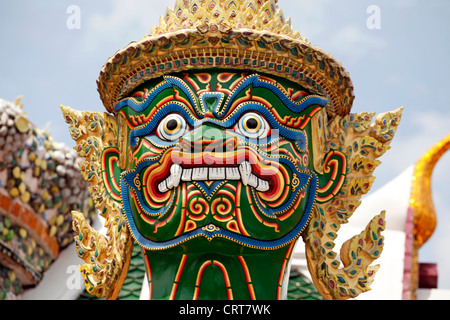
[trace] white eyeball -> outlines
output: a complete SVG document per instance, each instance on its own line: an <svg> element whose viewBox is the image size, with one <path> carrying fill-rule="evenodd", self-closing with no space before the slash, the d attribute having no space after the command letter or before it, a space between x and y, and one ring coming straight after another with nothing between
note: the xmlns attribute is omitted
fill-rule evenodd
<svg viewBox="0 0 450 320"><path fill-rule="evenodd" d="M168 115L162 120L158 126L157 131L158 138L168 141L176 141L185 134L188 130L188 126L185 119L180 114L174 113Z"/></svg>
<svg viewBox="0 0 450 320"><path fill-rule="evenodd" d="M267 137L270 131L270 126L267 122L262 116L254 112L250 112L243 115L238 122L234 128L236 132L242 135L251 139L261 139Z"/></svg>

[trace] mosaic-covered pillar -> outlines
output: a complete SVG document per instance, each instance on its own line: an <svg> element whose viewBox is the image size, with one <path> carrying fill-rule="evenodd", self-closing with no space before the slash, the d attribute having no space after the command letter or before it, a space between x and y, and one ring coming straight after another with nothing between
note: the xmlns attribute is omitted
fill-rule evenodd
<svg viewBox="0 0 450 320"><path fill-rule="evenodd" d="M57 258L62 250L73 243L72 217L71 210L78 210L88 222L93 221L97 213L88 191L89 184L80 175L78 164L81 160L75 151L62 143L56 142L48 131L37 128L28 118L19 99L13 102L0 99L0 299L18 299L26 290L39 284L43 278L45 273Z"/></svg>

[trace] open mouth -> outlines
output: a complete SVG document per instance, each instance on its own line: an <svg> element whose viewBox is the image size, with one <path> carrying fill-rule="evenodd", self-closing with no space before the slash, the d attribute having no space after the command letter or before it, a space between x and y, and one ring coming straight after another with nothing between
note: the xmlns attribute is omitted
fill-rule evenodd
<svg viewBox="0 0 450 320"><path fill-rule="evenodd" d="M252 171L252 167L249 161L244 161L239 166L231 167L204 167L184 168L178 164L172 164L170 171L170 175L158 184L158 190L163 193L179 186L180 182L201 181L215 181L219 180L240 181L246 186L250 186L261 192L267 192L270 188L270 184L268 180L265 180L255 175Z"/></svg>

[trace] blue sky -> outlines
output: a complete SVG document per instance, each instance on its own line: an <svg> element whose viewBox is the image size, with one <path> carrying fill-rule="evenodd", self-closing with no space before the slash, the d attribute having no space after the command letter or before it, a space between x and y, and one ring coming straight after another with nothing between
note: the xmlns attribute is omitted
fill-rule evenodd
<svg viewBox="0 0 450 320"><path fill-rule="evenodd" d="M382 0L278 0L286 16L292 17L292 26L311 42L334 55L351 74L356 96L352 112L387 112L404 105L404 115L390 151L380 159L384 163L374 172L377 177L373 190L382 186L418 160L421 155L450 132L450 65L447 60L450 56L450 0ZM80 0L76 1L56 0L17 0L0 2L0 98L12 101L18 96L24 96L25 111L38 127L43 128L48 124L55 140L74 146L59 108L60 103L80 110L104 111L95 86L101 68L108 58L131 41L141 39L156 24L167 6L173 6L174 0ZM420 262L438 262L440 274L439 287L450 289L450 277L444 272L450 268L450 258L447 254L450 241L450 215L447 183L450 179L450 155L445 155L437 165L433 178L434 201L438 216L438 226L434 235L420 251ZM68 29L66 23L70 15L66 11L71 4L80 7L80 29ZM380 14L380 29L368 29L367 22L371 15L366 10L372 5L378 6Z"/></svg>

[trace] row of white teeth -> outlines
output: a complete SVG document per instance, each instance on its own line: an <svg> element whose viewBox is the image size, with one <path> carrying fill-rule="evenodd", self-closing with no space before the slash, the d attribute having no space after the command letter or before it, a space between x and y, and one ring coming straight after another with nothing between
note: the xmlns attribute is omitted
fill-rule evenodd
<svg viewBox="0 0 450 320"><path fill-rule="evenodd" d="M174 188L178 187L181 181L187 182L190 181L201 181L224 180L241 180L244 185L254 187L257 191L264 192L269 191L269 185L268 181L259 178L251 172L251 164L246 161L239 165L239 167L203 167L188 169L183 169L179 164L172 164L170 171L171 175L158 185L159 192L163 193Z"/></svg>

